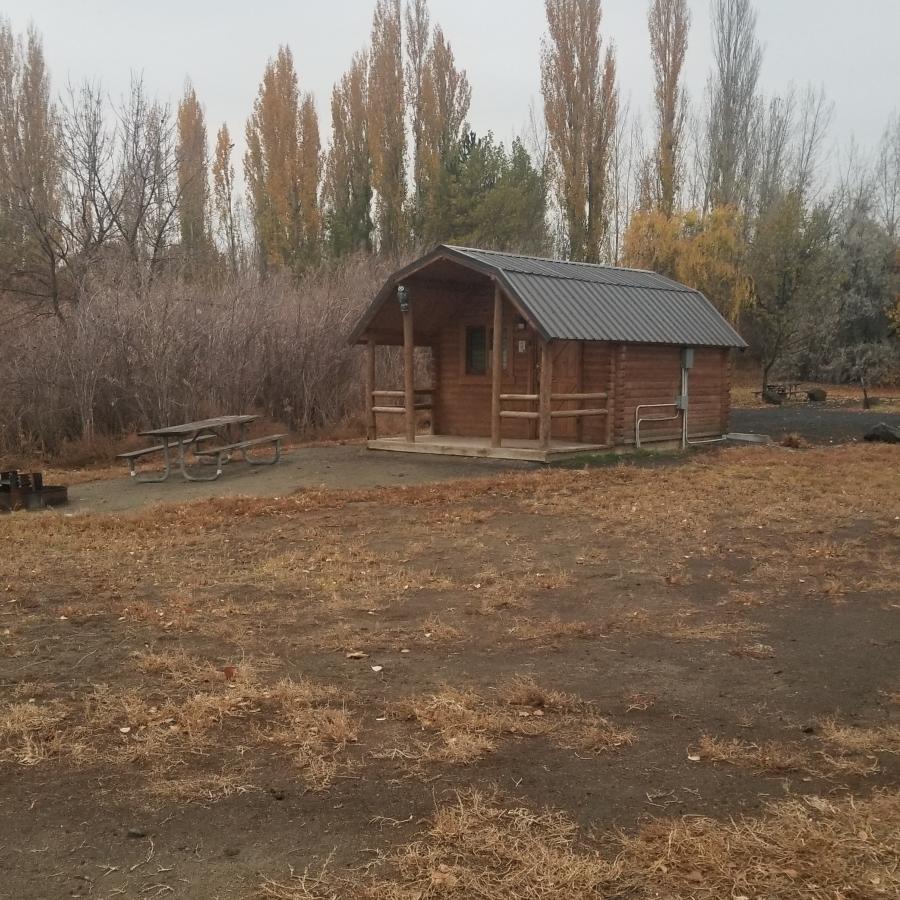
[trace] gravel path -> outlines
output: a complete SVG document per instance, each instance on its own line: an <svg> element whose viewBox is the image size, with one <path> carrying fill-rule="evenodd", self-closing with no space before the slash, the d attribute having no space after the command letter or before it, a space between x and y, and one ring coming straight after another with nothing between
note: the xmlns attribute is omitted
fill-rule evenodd
<svg viewBox="0 0 900 900"><path fill-rule="evenodd" d="M72 486L69 491L70 503L63 510L67 513L132 511L158 503L177 503L201 498L239 496L275 497L287 495L301 488L360 489L389 486L413 485L496 476L498 472L531 467L533 464L490 460L403 454L368 451L362 444L297 449L284 453L281 462L275 466L252 468L240 462L227 466L218 481L205 483L186 483L176 471L167 483L145 484L133 482L128 476Z"/></svg>
<svg viewBox="0 0 900 900"><path fill-rule="evenodd" d="M900 413L872 412L820 405L798 405L781 407L732 409L730 428L731 432L766 434L777 440L787 434L798 433L810 443L824 445L862 441L866 433L881 421L900 428Z"/></svg>

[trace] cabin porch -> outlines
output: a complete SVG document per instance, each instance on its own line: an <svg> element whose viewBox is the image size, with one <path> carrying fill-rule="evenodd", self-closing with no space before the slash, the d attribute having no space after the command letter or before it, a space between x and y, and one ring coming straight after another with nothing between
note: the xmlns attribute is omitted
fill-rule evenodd
<svg viewBox="0 0 900 900"><path fill-rule="evenodd" d="M418 433L414 442L408 441L405 436L392 436L370 439L367 443L368 449L386 451L423 454L472 457L547 463L574 458L583 453L604 450L604 445L562 440L551 440L548 446L543 446L539 440L525 439L504 439L500 446L494 446L490 438L468 437Z"/></svg>

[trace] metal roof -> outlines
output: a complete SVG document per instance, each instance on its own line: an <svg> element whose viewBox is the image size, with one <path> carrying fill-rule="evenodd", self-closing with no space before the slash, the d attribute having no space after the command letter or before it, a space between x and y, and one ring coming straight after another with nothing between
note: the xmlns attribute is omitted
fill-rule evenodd
<svg viewBox="0 0 900 900"><path fill-rule="evenodd" d="M441 245L430 254L394 276L380 293L354 332L353 341L358 339L390 292L390 288L408 274L438 259L449 259L493 277L503 285L513 301L545 339L738 348L744 348L748 345L703 294L663 276L647 271L537 258L476 249Z"/></svg>

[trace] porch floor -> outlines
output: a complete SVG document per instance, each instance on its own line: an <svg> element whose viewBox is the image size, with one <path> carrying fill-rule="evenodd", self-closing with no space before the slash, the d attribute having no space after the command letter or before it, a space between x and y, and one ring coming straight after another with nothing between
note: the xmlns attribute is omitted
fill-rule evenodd
<svg viewBox="0 0 900 900"><path fill-rule="evenodd" d="M543 463L575 457L580 453L600 451L608 448L603 445L554 440L549 448L542 449L537 440L515 439L504 439L500 448L491 447L489 437L468 437L420 434L414 443L407 442L404 436L394 436L374 439L367 442L368 449L410 453L459 456L528 461Z"/></svg>

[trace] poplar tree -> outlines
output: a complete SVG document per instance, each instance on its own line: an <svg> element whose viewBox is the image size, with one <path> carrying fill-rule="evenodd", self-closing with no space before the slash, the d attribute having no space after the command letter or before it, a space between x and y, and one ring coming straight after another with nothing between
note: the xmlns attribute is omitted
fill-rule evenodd
<svg viewBox="0 0 900 900"><path fill-rule="evenodd" d="M455 158L461 139L468 129L467 118L471 100L471 89L465 71L457 69L451 45L446 40L440 27L436 27L431 45L428 50L422 90L420 141L416 171L416 191L421 203L421 237L428 243L442 240L448 228L448 210L446 201L448 170L451 160Z"/></svg>
<svg viewBox="0 0 900 900"><path fill-rule="evenodd" d="M60 266L65 254L65 237L60 221L61 161L59 127L40 35L30 27L23 39L17 39L8 21L0 16L0 287L38 305L48 304L51 311L60 315L63 295L60 279Z"/></svg>
<svg viewBox="0 0 900 900"><path fill-rule="evenodd" d="M549 30L542 47L541 69L545 119L556 178L557 197L564 221L568 255L573 260L598 261L609 230L611 147L618 115L618 96L615 53L611 46L603 55L600 26L602 14L599 0L544 0Z"/></svg>
<svg viewBox="0 0 900 900"><path fill-rule="evenodd" d="M210 248L209 197L209 165L206 127L204 113L193 86L188 82L178 108L177 117L178 140L177 149L178 181L180 196L178 211L182 251L186 258L194 263L202 261L208 257Z"/></svg>
<svg viewBox="0 0 900 900"><path fill-rule="evenodd" d="M213 209L218 236L225 248L231 271L237 272L239 259L239 237L237 229L235 202L235 172L232 160L232 153L234 146L227 124L223 123L217 134L215 150L212 165L213 187Z"/></svg>
<svg viewBox="0 0 900 900"><path fill-rule="evenodd" d="M687 47L690 18L686 0L651 0L648 17L651 51L655 82L654 95L656 111L656 148L655 159L656 181L656 205L667 217L673 214L680 183L682 163L682 139L687 106L687 99L682 83L682 75Z"/></svg>
<svg viewBox="0 0 900 900"><path fill-rule="evenodd" d="M406 140L404 73L402 47L402 29L400 0L377 0L373 19L368 90L368 130L372 161L372 182L376 195L376 219L379 251L390 255L398 252L406 242L405 218L407 145Z"/></svg>
<svg viewBox="0 0 900 900"><path fill-rule="evenodd" d="M334 87L332 95L332 140L326 168L325 191L327 225L330 253L335 257L358 251L370 252L372 248L372 233L371 202L372 198L371 165L367 120L368 72L368 57L363 51L355 55L349 70Z"/></svg>
<svg viewBox="0 0 900 900"><path fill-rule="evenodd" d="M752 174L751 170L752 124L758 104L757 88L762 59L762 49L756 36L756 13L749 0L715 0L713 7L713 44L714 68L709 80L709 105L707 121L706 208L721 205L746 205Z"/></svg>
<svg viewBox="0 0 900 900"><path fill-rule="evenodd" d="M291 50L284 45L267 65L252 114L246 125L247 148L244 167L261 271L274 267L285 267L297 272L318 260L320 251L321 219L318 201L322 170L321 148L317 116L312 96L308 93L301 98Z"/></svg>
<svg viewBox="0 0 900 900"><path fill-rule="evenodd" d="M413 197L410 223L413 237L422 240L426 215L427 199L426 192L429 165L425 149L424 128L425 124L426 78L431 35L430 28L430 16L426 0L411 0L407 3L405 15L406 35L405 51L406 57L406 88L413 143L412 150Z"/></svg>

